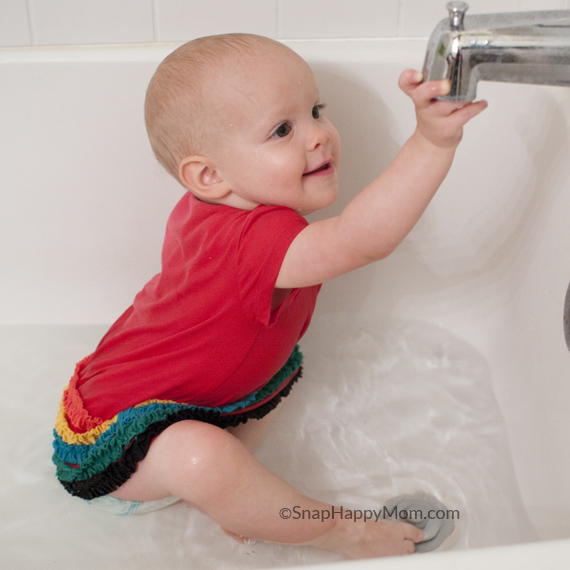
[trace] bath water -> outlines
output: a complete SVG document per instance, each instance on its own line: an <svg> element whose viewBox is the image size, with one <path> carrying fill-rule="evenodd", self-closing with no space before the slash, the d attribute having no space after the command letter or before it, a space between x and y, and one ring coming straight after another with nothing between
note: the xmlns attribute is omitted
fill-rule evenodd
<svg viewBox="0 0 570 570"><path fill-rule="evenodd" d="M441 548L453 549L530 541L534 535L518 494L505 428L493 393L492 372L483 358L463 341L432 323L405 321L355 323L343 315L316 318L302 344L305 360L303 377L280 406L279 413L258 454L260 460L299 490L346 511L379 510L393 496L418 492L432 493L450 510L456 530ZM7 426L19 426L19 431L4 430L1 443L5 454L1 483L4 516L0 538L3 554L23 568L40 566L49 558L62 568L73 567L76 554L80 552L82 569L100 568L102 564L140 569L157 567L215 569L268 568L339 560L337 555L308 548L262 543L242 545L225 537L214 521L180 503L154 513L130 517L111 517L68 495L55 480L51 457L51 430L61 392L73 370L75 361L92 351L104 330L100 327L4 327L0 332L0 353L5 389L1 412Z"/></svg>

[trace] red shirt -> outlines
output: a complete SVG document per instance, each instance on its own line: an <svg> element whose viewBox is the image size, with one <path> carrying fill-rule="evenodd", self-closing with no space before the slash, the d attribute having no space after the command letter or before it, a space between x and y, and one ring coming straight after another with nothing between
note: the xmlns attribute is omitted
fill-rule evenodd
<svg viewBox="0 0 570 570"><path fill-rule="evenodd" d="M162 255L162 271L151 280L136 297L132 305L112 326L82 370L78 383L78 392L89 415L106 420L125 409L153 398L208 407L220 406L238 401L263 386L278 372L309 325L320 286L292 290L278 309L271 311L272 292L285 254L291 242L308 222L291 209L261 205L250 211L203 203L187 192L179 202L169 218Z"/></svg>

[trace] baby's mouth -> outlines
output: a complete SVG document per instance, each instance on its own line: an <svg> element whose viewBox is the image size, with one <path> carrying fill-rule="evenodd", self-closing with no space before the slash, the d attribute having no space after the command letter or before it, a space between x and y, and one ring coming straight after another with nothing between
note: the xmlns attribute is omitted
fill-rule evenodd
<svg viewBox="0 0 570 570"><path fill-rule="evenodd" d="M332 166L332 162L330 161L323 164L319 167L311 171L304 173L303 176L307 176L328 170L333 167Z"/></svg>

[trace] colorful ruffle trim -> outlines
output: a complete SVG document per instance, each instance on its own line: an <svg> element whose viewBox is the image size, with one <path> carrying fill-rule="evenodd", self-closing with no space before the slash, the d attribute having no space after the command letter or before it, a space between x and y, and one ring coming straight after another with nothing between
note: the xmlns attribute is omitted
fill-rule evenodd
<svg viewBox="0 0 570 570"><path fill-rule="evenodd" d="M64 392L54 431L54 450L53 461L57 469L56 475L68 492L83 499L92 499L109 494L125 483L135 471L137 463L145 457L154 438L171 425L181 420L198 420L223 428L237 425L253 418L259 419L275 408L282 398L288 395L292 386L301 376L302 355L297 345L288 360L278 373L263 387L240 401L221 407L208 408L163 400L150 400L120 412L108 421L90 417L73 394L79 371L84 361L78 364L75 375ZM77 432L78 424L82 424L85 431Z"/></svg>

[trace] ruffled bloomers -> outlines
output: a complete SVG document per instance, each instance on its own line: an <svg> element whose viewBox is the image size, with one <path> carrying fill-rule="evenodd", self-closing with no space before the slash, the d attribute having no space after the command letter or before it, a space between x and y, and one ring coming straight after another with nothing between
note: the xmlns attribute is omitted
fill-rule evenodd
<svg viewBox="0 0 570 570"><path fill-rule="evenodd" d="M73 377L64 391L54 431L54 450L53 461L57 468L56 476L70 494L86 499L92 499L109 494L126 482L135 471L137 463L145 457L153 440L168 427L181 420L198 420L224 428L244 423L251 418L259 419L275 408L282 398L288 395L292 386L301 375L302 355L297 345L288 360L278 373L262 388L239 401L222 407L208 408L164 400L149 400L120 412L108 421L91 417L84 408L76 387L79 373L87 359L78 363Z"/></svg>

